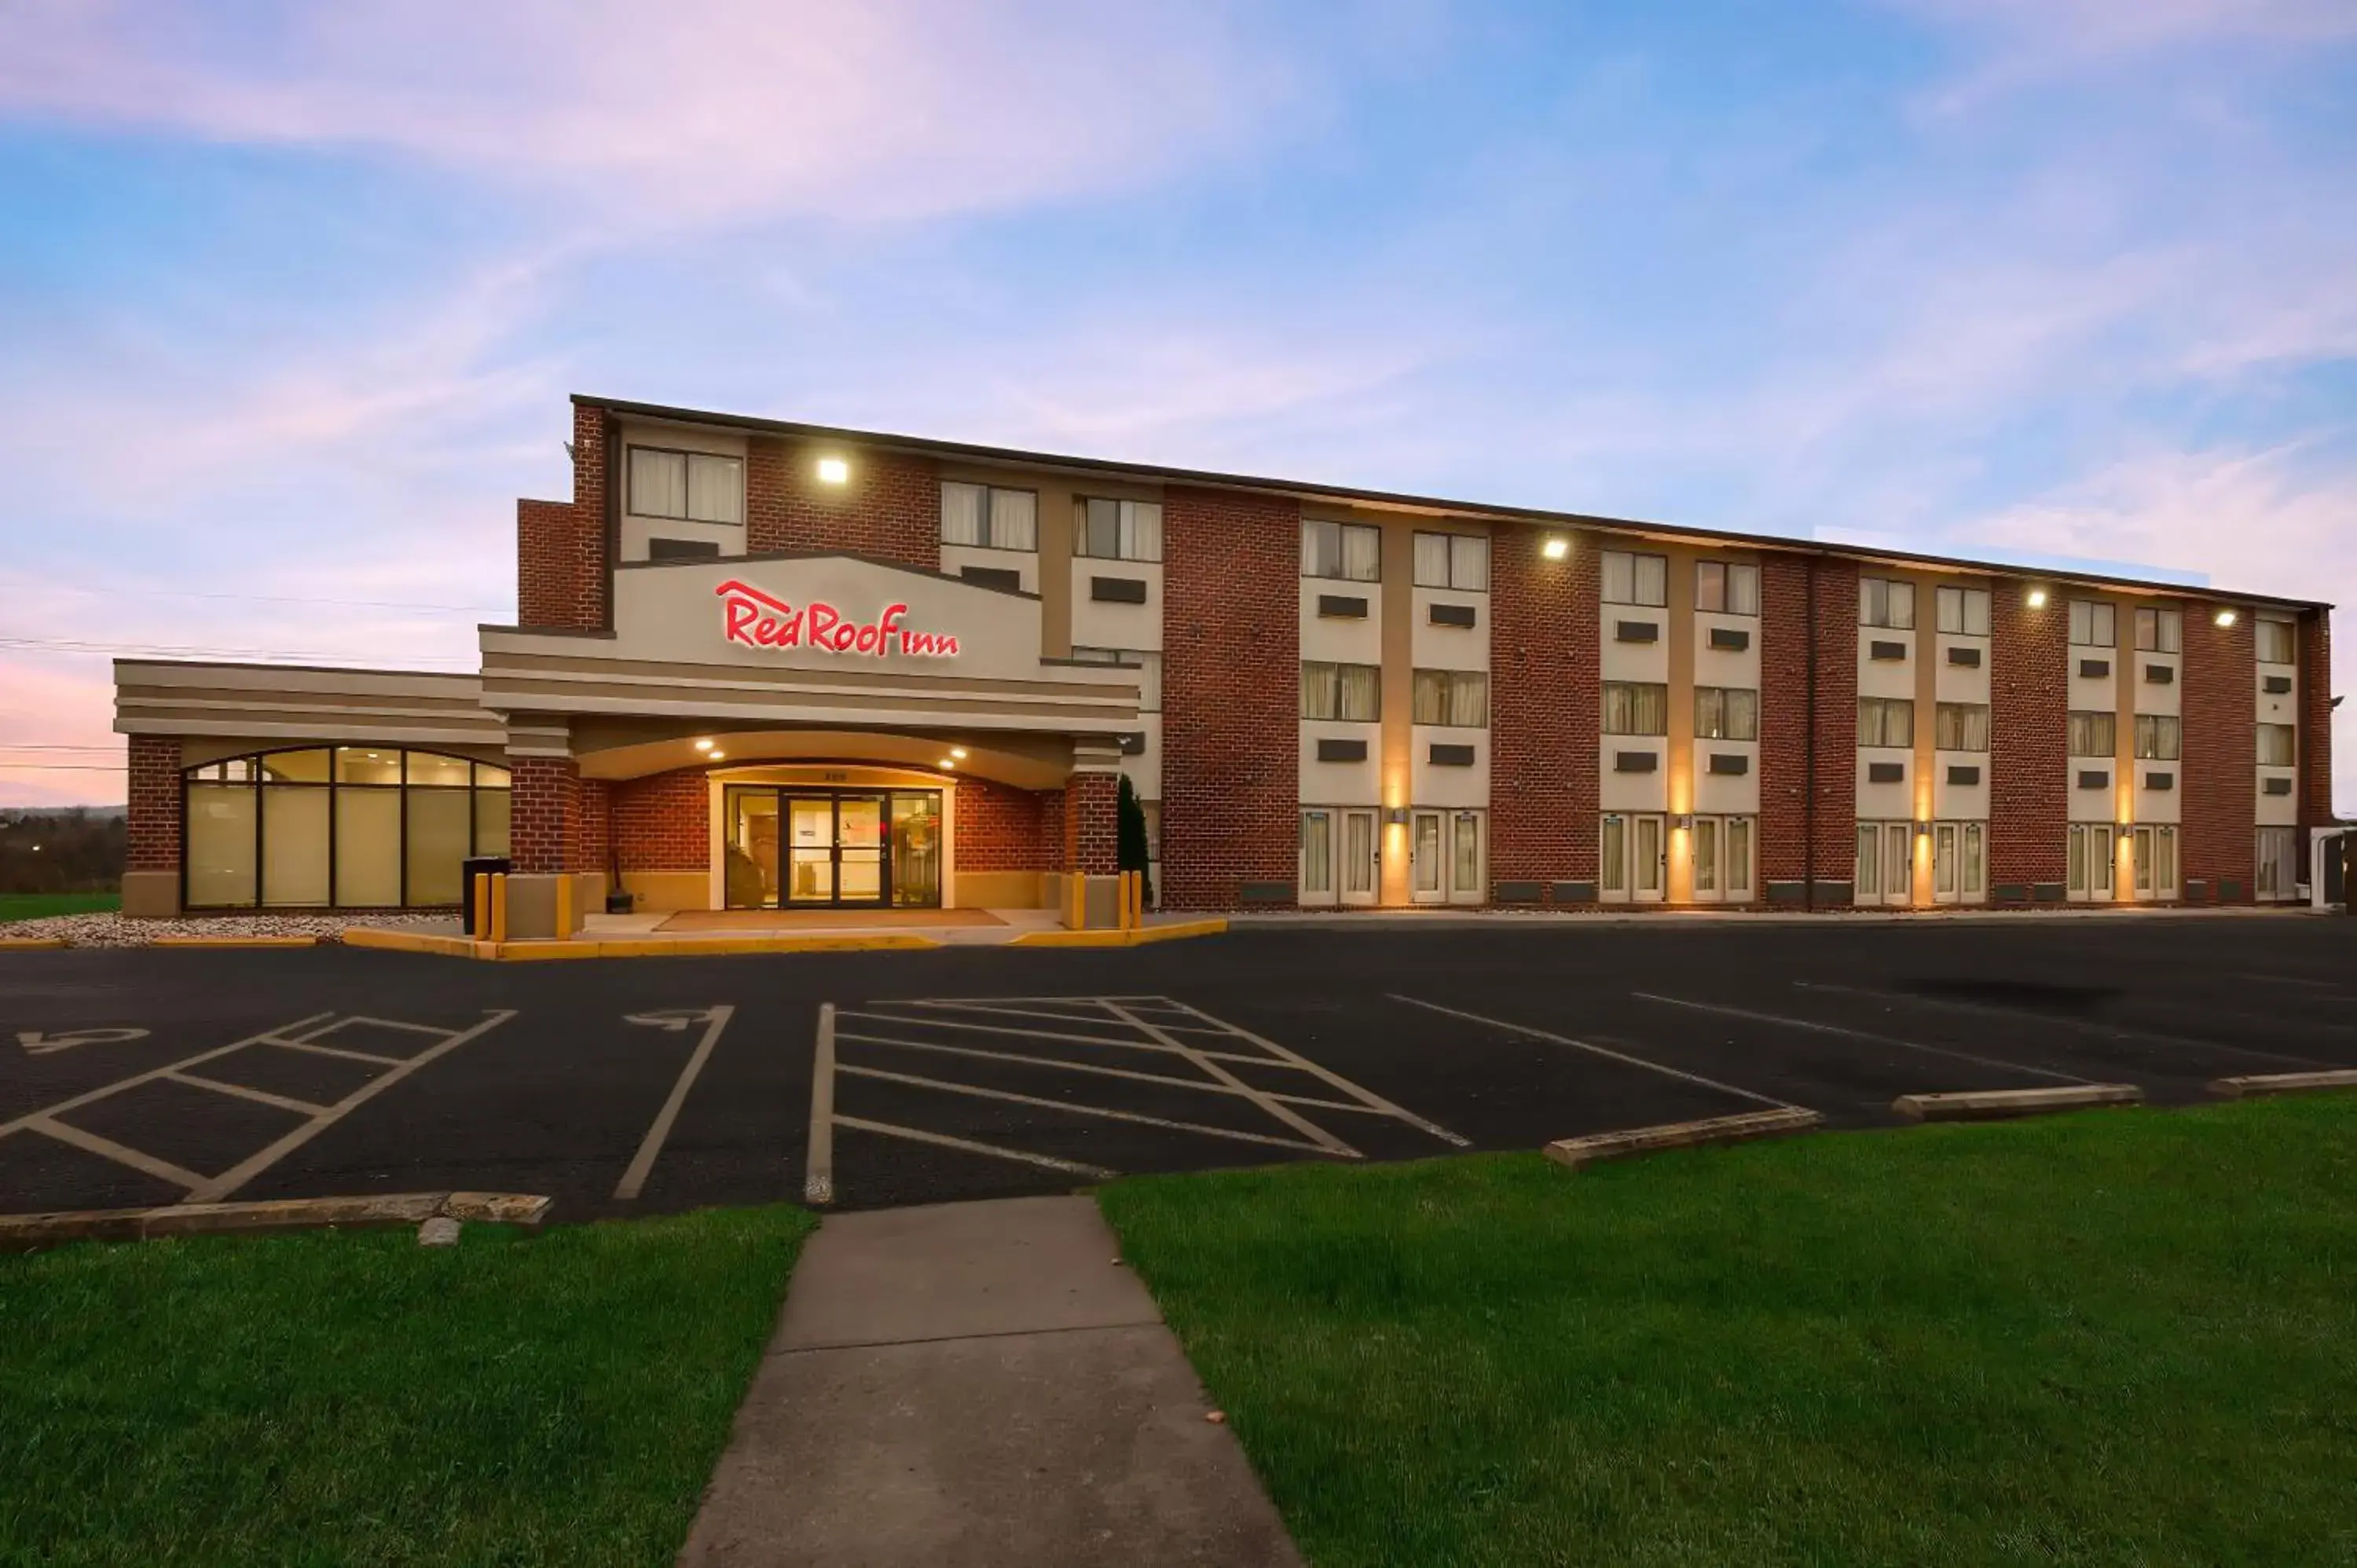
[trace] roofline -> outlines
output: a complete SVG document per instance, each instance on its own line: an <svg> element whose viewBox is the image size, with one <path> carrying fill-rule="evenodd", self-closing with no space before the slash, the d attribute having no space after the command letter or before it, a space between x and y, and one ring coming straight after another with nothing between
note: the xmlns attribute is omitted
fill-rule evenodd
<svg viewBox="0 0 2357 1568"><path fill-rule="evenodd" d="M571 403L628 416L729 427L771 435L841 441L870 446L1011 465L1070 468L1216 489L1417 509L1441 513L1564 527L1660 533L1753 548L1853 560L1881 561L2018 577L2169 592L2178 596L2323 611L2335 607L2329 602L2162 582L2154 579L2077 570L2044 569L1897 549L1879 549L1648 521L1458 499L997 446L671 406L575 393Z"/></svg>
<svg viewBox="0 0 2357 1568"><path fill-rule="evenodd" d="M285 671L480 681L479 670L414 670L378 667L335 666L272 661L247 661L160 658L118 657L111 661L117 671L128 668L264 670Z"/></svg>

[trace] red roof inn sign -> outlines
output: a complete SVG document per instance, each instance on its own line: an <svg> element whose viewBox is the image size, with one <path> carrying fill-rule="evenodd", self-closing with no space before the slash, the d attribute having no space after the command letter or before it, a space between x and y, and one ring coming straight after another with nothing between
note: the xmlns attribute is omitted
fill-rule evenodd
<svg viewBox="0 0 2357 1568"><path fill-rule="evenodd" d="M800 607L734 578L718 585L714 593L723 601L725 639L744 646L761 649L806 649L837 654L952 658L961 655L957 636L906 628L901 623L910 607L903 603L888 604L872 621L846 617L833 605L817 598Z"/></svg>

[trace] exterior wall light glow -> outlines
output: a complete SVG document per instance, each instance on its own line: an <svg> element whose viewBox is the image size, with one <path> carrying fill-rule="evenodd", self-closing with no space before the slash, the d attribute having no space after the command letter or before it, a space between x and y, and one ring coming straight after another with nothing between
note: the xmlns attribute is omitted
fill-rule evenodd
<svg viewBox="0 0 2357 1568"><path fill-rule="evenodd" d="M1551 533L1545 537L1541 545L1541 553L1544 559L1550 561L1560 561L1566 559L1570 552L1570 542L1566 536L1557 533Z"/></svg>
<svg viewBox="0 0 2357 1568"><path fill-rule="evenodd" d="M2222 608L2215 615L2215 624L2222 628L2230 628L2236 623L2236 612L2231 608Z"/></svg>
<svg viewBox="0 0 2357 1568"><path fill-rule="evenodd" d="M723 751L717 750L713 750L707 753L708 759L717 761L725 758L726 754Z"/></svg>
<svg viewBox="0 0 2357 1568"><path fill-rule="evenodd" d="M821 483L833 486L840 486L846 483L849 476L849 467L846 460L838 456L825 456L819 459L816 466L816 476Z"/></svg>
<svg viewBox="0 0 2357 1568"><path fill-rule="evenodd" d="M955 762L952 757L942 757L938 765L942 769L948 770L954 769Z"/></svg>
<svg viewBox="0 0 2357 1568"><path fill-rule="evenodd" d="M2048 591L2041 587L2029 589L2027 597L2027 603L2030 608L2043 608L2048 600Z"/></svg>
<svg viewBox="0 0 2357 1568"><path fill-rule="evenodd" d="M953 758L963 760L968 756L967 749L962 746L952 746L950 750L950 756Z"/></svg>
<svg viewBox="0 0 2357 1568"><path fill-rule="evenodd" d="M710 738L700 738L694 742L695 750L710 752L715 744Z"/></svg>

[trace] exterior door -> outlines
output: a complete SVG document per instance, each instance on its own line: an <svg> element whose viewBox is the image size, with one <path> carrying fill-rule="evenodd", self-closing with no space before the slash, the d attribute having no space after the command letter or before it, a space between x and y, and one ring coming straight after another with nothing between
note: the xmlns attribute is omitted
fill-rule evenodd
<svg viewBox="0 0 2357 1568"><path fill-rule="evenodd" d="M1666 880L1666 825L1664 817L1658 814L1641 814L1631 817L1630 852L1631 896L1633 902L1659 904L1664 897Z"/></svg>
<svg viewBox="0 0 2357 1568"><path fill-rule="evenodd" d="M1340 903L1350 906L1369 907L1376 903L1378 896L1377 814L1373 809L1358 809L1340 811Z"/></svg>
<svg viewBox="0 0 2357 1568"><path fill-rule="evenodd" d="M1716 817L1696 816L1690 835L1691 900L1696 903L1722 903L1726 896L1722 871L1723 820Z"/></svg>
<svg viewBox="0 0 2357 1568"><path fill-rule="evenodd" d="M1905 906L1912 902L1912 824L1909 822L1862 822L1857 825L1857 858L1852 896L1856 904Z"/></svg>
<svg viewBox="0 0 2357 1568"><path fill-rule="evenodd" d="M2069 829L2067 897L2072 902L2108 902L2114 897L2114 831L2110 824L2072 824Z"/></svg>
<svg viewBox="0 0 2357 1568"><path fill-rule="evenodd" d="M725 906L731 908L934 907L942 901L942 800L938 791L836 790L730 785L725 794Z"/></svg>
<svg viewBox="0 0 2357 1568"><path fill-rule="evenodd" d="M1306 907L1329 907L1337 903L1336 853L1336 812L1329 809L1304 809L1300 822L1299 875L1297 902Z"/></svg>
<svg viewBox="0 0 2357 1568"><path fill-rule="evenodd" d="M834 801L831 793L813 796L788 796L784 802L788 864L781 904L788 906L831 906L834 900Z"/></svg>
<svg viewBox="0 0 2357 1568"><path fill-rule="evenodd" d="M1485 902L1486 850L1483 814L1478 811L1458 811L1451 814L1451 841L1448 901L1454 904L1480 904Z"/></svg>
<svg viewBox="0 0 2357 1568"><path fill-rule="evenodd" d="M1446 843L1446 817L1438 811L1415 811L1411 815L1411 900L1417 904L1439 904L1447 901L1448 896Z"/></svg>
<svg viewBox="0 0 2357 1568"><path fill-rule="evenodd" d="M2179 896L2176 829L2169 826L2140 825L2133 829L2131 861L2133 881L2132 895L2136 901L2169 901Z"/></svg>
<svg viewBox="0 0 2357 1568"><path fill-rule="evenodd" d="M1945 822L1933 824L1933 901L1940 904L1975 904L1986 901L1985 824L1977 822Z"/></svg>

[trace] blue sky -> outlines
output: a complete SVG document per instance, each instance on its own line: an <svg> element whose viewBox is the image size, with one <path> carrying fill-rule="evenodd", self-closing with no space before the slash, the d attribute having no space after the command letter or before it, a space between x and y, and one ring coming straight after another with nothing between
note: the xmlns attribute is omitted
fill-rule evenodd
<svg viewBox="0 0 2357 1568"><path fill-rule="evenodd" d="M564 494L571 391L962 438L1732 528L2154 564L2240 587L2357 603L2357 6L2345 0L1867 0L1840 4L1070 4L353 0L0 0L0 803L121 800L105 649L467 668L477 623L511 606L513 498ZM2341 722L2339 805L2357 812L2357 720ZM2357 685L2357 623L2338 650L2338 690Z"/></svg>

